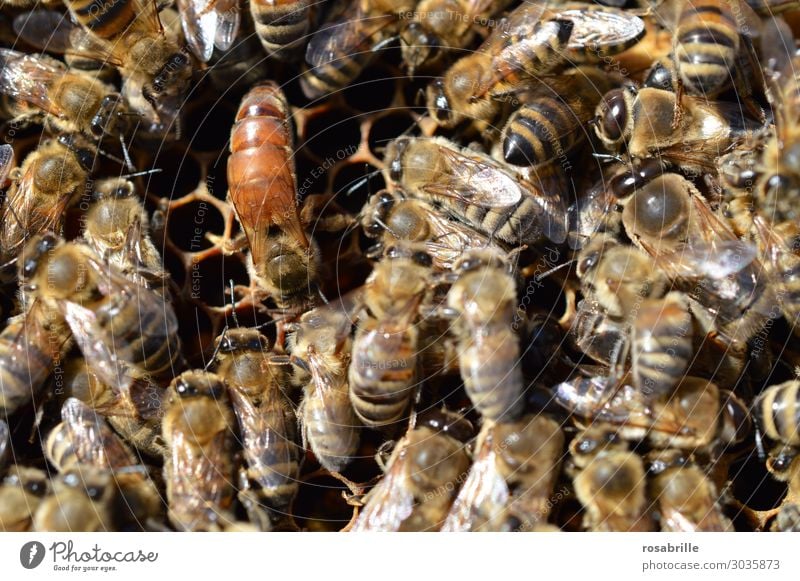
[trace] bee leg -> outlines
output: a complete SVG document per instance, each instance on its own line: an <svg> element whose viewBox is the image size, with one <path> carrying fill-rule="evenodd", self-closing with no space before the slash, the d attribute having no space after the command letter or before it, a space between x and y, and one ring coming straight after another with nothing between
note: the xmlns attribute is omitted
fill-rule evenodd
<svg viewBox="0 0 800 581"><path fill-rule="evenodd" d="M676 85L675 90L675 102L673 112L673 119L671 127L674 131L679 127L682 121L682 101L684 93L684 85L682 80L678 77L675 82Z"/></svg>

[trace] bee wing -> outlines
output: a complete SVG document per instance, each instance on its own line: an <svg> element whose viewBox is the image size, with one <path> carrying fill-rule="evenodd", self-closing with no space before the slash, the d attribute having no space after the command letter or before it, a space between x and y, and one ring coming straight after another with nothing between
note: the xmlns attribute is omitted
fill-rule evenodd
<svg viewBox="0 0 800 581"><path fill-rule="evenodd" d="M753 263L757 255L757 249L755 245L746 241L725 240L717 242L686 245L673 252L656 257L656 263L674 277L685 278L694 278L709 277L713 279L721 279L741 271Z"/></svg>
<svg viewBox="0 0 800 581"><path fill-rule="evenodd" d="M38 50L64 55L71 46L70 35L77 25L72 22L68 14L50 10L34 10L17 15L13 21L13 29L20 38Z"/></svg>
<svg viewBox="0 0 800 581"><path fill-rule="evenodd" d="M110 427L99 413L76 398L70 397L64 404L61 411L61 415L73 448L80 463L96 466L101 468L116 469L136 465L138 461L133 454Z"/></svg>
<svg viewBox="0 0 800 581"><path fill-rule="evenodd" d="M131 382L131 378L128 372L128 368L124 361L110 349L105 336L106 332L99 323L95 312L71 301L62 301L59 305L78 345L92 373L96 375L99 380L117 391L127 391Z"/></svg>
<svg viewBox="0 0 800 581"><path fill-rule="evenodd" d="M620 51L638 42L645 35L645 22L637 16L622 10L604 6L602 7L583 7L556 11L554 18L572 21L573 26L568 43L568 48L580 51L581 55L587 55L599 61L609 50Z"/></svg>
<svg viewBox="0 0 800 581"><path fill-rule="evenodd" d="M467 532L473 530L477 524L477 510L491 509L491 515L482 515L492 518L501 512L508 505L509 491L506 481L498 471L496 465L496 456L491 443L491 438L485 438L478 456L473 464L467 477L440 531L453 532Z"/></svg>
<svg viewBox="0 0 800 581"><path fill-rule="evenodd" d="M0 470L2 470L5 466L7 455L11 448L10 441L10 432L8 424L4 420L0 420Z"/></svg>
<svg viewBox="0 0 800 581"><path fill-rule="evenodd" d="M212 439L209 445L198 451L187 439L187 435L180 430L173 427L168 438L171 442L170 453L171 470L170 481L178 512L191 515L206 512L213 506L220 506L229 494L230 483L217 467L226 465L230 452L225 444L226 434L222 432L217 433Z"/></svg>
<svg viewBox="0 0 800 581"><path fill-rule="evenodd" d="M325 23L310 39L306 52L306 62L312 67L324 66L340 60L349 58L369 51L374 36L382 30L396 22L396 17L391 14L369 15L362 10L362 2L351 2L341 15L335 20Z"/></svg>
<svg viewBox="0 0 800 581"><path fill-rule="evenodd" d="M177 0L177 5L179 12L184 36L193 54L202 62L208 62L212 56L218 21L218 15L212 4L212 0Z"/></svg>
<svg viewBox="0 0 800 581"><path fill-rule="evenodd" d="M35 203L37 198L34 194L33 186L36 164L30 164L25 173L8 191L8 195L0 211L0 221L3 225L3 231L0 237L10 245L2 250L6 253L16 255L28 239L33 235L47 231L59 232L67 205L69 201L69 196L64 196L53 203L43 204Z"/></svg>
<svg viewBox="0 0 800 581"><path fill-rule="evenodd" d="M351 530L357 532L394 532L399 530L402 524L412 513L415 502L413 494L406 481L406 465L407 441L404 441L395 453L388 470L382 479L368 495L364 506Z"/></svg>
<svg viewBox="0 0 800 581"><path fill-rule="evenodd" d="M13 168L16 161L13 147L9 144L2 144L0 147L0 187L3 187L10 172Z"/></svg>
<svg viewBox="0 0 800 581"><path fill-rule="evenodd" d="M238 5L238 0L217 0L214 6L217 16L217 21L214 40L214 44L220 51L227 51L233 44L237 38L240 26L241 16L241 12Z"/></svg>
<svg viewBox="0 0 800 581"><path fill-rule="evenodd" d="M0 91L16 99L22 100L56 116L60 116L63 112L52 100L49 95L53 83L67 73L66 67L58 61L45 57L39 57L22 53L8 49L0 48Z"/></svg>
<svg viewBox="0 0 800 581"><path fill-rule="evenodd" d="M519 202L522 198L523 192L516 179L510 175L489 159L483 160L446 147L440 147L440 151L449 169L449 174L440 181L424 185L422 189L429 194L457 198L467 203L489 208L507 208Z"/></svg>

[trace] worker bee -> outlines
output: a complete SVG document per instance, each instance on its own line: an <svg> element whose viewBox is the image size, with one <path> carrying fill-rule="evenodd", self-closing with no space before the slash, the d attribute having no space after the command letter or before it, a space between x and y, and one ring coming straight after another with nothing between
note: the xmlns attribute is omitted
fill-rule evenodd
<svg viewBox="0 0 800 581"><path fill-rule="evenodd" d="M458 258L465 252L473 248L484 248L494 244L489 238L465 224L451 220L442 212L427 201L408 197L400 190L383 190L369 198L361 213L361 225L367 237L379 239L378 244L370 251L374 254L382 253L388 245L400 240L424 243L427 251L432 256L434 268L440 271L450 271Z"/></svg>
<svg viewBox="0 0 800 581"><path fill-rule="evenodd" d="M561 163L568 163L567 156L579 144L585 142L588 135L586 126L593 117L595 109L601 99L613 86L613 77L596 68L578 67L536 86L524 95L523 103L510 117L502 131L499 144L502 148L502 156L505 161L516 166L538 165L557 160Z"/></svg>
<svg viewBox="0 0 800 581"><path fill-rule="evenodd" d="M680 174L666 172L640 187L626 203L622 216L625 231L635 244L647 251L662 271L679 284L684 286L689 296L708 311L694 309L694 313L708 331L713 331L726 342L735 346L742 346L760 327L769 315L769 307L773 294L762 272L763 267L757 259L757 247L740 241L729 225L712 211L698 190Z"/></svg>
<svg viewBox="0 0 800 581"><path fill-rule="evenodd" d="M659 466L650 480L651 494L658 504L658 515L662 532L725 532L734 530L732 524L722 511L720 505L720 496L714 484L699 467L686 461L681 454L674 451L667 451L658 454L653 465Z"/></svg>
<svg viewBox="0 0 800 581"><path fill-rule="evenodd" d="M620 436L629 441L648 440L654 447L707 451L712 454L717 454L726 447L741 443L748 436L749 414L745 405L729 391L720 390L713 382L688 375L684 376L669 395L656 398L647 398L624 377L619 381L600 375L584 376L582 371L577 377L556 386L555 401L570 412L593 423L606 424L617 428Z"/></svg>
<svg viewBox="0 0 800 581"><path fill-rule="evenodd" d="M0 530L7 532L21 532L31 530L34 515L42 501L50 493L50 480L46 472L36 468L13 465L0 483Z"/></svg>
<svg viewBox="0 0 800 581"><path fill-rule="evenodd" d="M293 141L289 120L289 107L285 97L276 83L269 82L253 87L241 102L231 134L231 155L228 162L229 197L246 234L251 250L249 265L251 276L259 285L269 291L279 307L286 308L301 305L310 301L311 290L315 287L318 252L316 245L305 232L297 209Z"/></svg>
<svg viewBox="0 0 800 581"><path fill-rule="evenodd" d="M589 460L585 467L574 477L574 484L576 496L585 508L584 525L587 529L597 532L643 532L652 530L652 522L648 513L649 501L646 494L646 475L641 457L632 452L617 450L601 450Z"/></svg>
<svg viewBox="0 0 800 581"><path fill-rule="evenodd" d="M453 313L459 345L459 365L466 392L475 407L485 418L496 421L502 418L514 419L521 409L525 385L521 367L518 362L520 352L519 339L512 326L518 302L516 284L505 258L491 251L474 249L457 261L454 269L460 276L448 292L447 304Z"/></svg>
<svg viewBox="0 0 800 581"><path fill-rule="evenodd" d="M77 358L65 364L65 384L70 395L91 407L94 411L104 416L106 420L123 439L138 451L159 459L163 457L166 450L161 434L161 421L164 411L165 390L150 378L136 379L124 390L100 381L83 358Z"/></svg>
<svg viewBox="0 0 800 581"><path fill-rule="evenodd" d="M312 0L252 0L250 4L250 12L253 18L257 35L264 49L269 56L281 60L293 59L304 45L309 31L313 5Z"/></svg>
<svg viewBox="0 0 800 581"><path fill-rule="evenodd" d="M71 345L66 324L60 315L39 300L32 302L24 312L11 318L0 334L0 411L9 417L32 400L37 406L41 403L38 399L41 391L54 369L60 365L61 359Z"/></svg>
<svg viewBox="0 0 800 581"><path fill-rule="evenodd" d="M176 314L163 296L131 281L114 269L107 266L85 245L73 242L67 243L51 234L45 234L30 241L23 251L19 272L25 292L58 310L64 316L91 370L101 382L123 392L137 379L165 377L173 373L179 364L180 350Z"/></svg>
<svg viewBox="0 0 800 581"><path fill-rule="evenodd" d="M796 380L791 380L783 383L771 386L758 395L753 404L753 413L765 435L771 439L793 448L800 448L800 382Z"/></svg>
<svg viewBox="0 0 800 581"><path fill-rule="evenodd" d="M363 298L368 315L360 317L352 349L352 357L348 374L350 398L358 418L368 426L384 426L399 421L405 413L416 386L419 330L415 323L430 285L432 266L432 260L423 245L408 243L387 247L384 259L377 264L367 281Z"/></svg>
<svg viewBox="0 0 800 581"><path fill-rule="evenodd" d="M409 138L401 137L390 143L386 153L387 179L399 184L411 195L441 205L445 212L482 233L510 244L522 244L536 242L543 236L558 244L564 242L567 236L568 218L566 202L561 193L566 190L556 170L535 176L541 179L537 185L530 176L524 178L485 155L464 149L443 138Z"/></svg>
<svg viewBox="0 0 800 581"><path fill-rule="evenodd" d="M187 371L174 379L170 387L170 396L163 422L163 434L168 450L165 460L165 475L170 522L179 530L219 530L224 527L234 496L233 482L234 470L232 453L234 444L233 429L235 420L223 379L213 374L196 371Z"/></svg>
<svg viewBox="0 0 800 581"><path fill-rule="evenodd" d="M322 467L332 472L341 472L353 459L357 451L360 438L360 423L350 400L348 385L348 365L350 361L351 346L350 333L353 323L345 303L346 297L340 301L320 307L303 314L289 340L290 352L297 368L296 381L303 384L303 400L299 412L305 448L309 446Z"/></svg>
<svg viewBox="0 0 800 581"><path fill-rule="evenodd" d="M25 158L21 167L12 171L11 176L14 181L8 191L0 215L0 258L4 263L13 264L28 239L35 235L50 231L58 232L62 229L65 211L71 202L82 193L88 176L93 166L94 152L78 139L65 135L56 140L47 140Z"/></svg>
<svg viewBox="0 0 800 581"><path fill-rule="evenodd" d="M470 47L476 35L477 24L494 22L493 18L498 15L512 4L511 0L492 1L488 0L420 0L414 10L415 17L411 22L401 25L400 38L403 61L411 75L421 68L427 68L440 61L444 55L456 48Z"/></svg>
<svg viewBox="0 0 800 581"><path fill-rule="evenodd" d="M259 498L272 509L284 510L290 505L298 490L300 453L295 442L294 415L289 408L276 371L269 367L269 346L266 338L256 329L239 328L226 330L217 342L217 372L228 384L229 394L240 429L245 460L248 464L247 477L260 487Z"/></svg>
<svg viewBox="0 0 800 581"><path fill-rule="evenodd" d="M644 22L638 17L618 9L570 4L552 10L543 3L523 3L508 16L475 52L461 59L449 68L443 78L432 83L426 91L429 114L442 127L453 127L465 119L487 122L500 112L504 96L512 94L522 85L529 82L538 82L541 76L554 73L566 64L578 64L595 62L632 46L641 39L645 32Z"/></svg>
<svg viewBox="0 0 800 581"><path fill-rule="evenodd" d="M395 36L398 28L398 14L413 9L416 2L407 0L355 0L343 5L342 10L333 10L327 21L311 36L305 55L306 67L301 78L301 88L308 99L316 99L344 88L358 77L374 56L378 47ZM266 50L271 53L269 45L265 45Z"/></svg>
<svg viewBox="0 0 800 581"><path fill-rule="evenodd" d="M353 527L353 531L436 531L442 526L465 478L470 464L463 442L473 435L471 424L463 418L445 411L430 413L420 418L417 425L395 446L382 479L366 496L364 506Z"/></svg>
<svg viewBox="0 0 800 581"><path fill-rule="evenodd" d="M93 196L94 202L86 214L83 236L87 243L103 261L123 274L128 278L151 289L163 292L165 282L168 278L159 254L149 234L149 220L146 210L136 194L133 183L126 178L113 178L98 181Z"/></svg>
<svg viewBox="0 0 800 581"><path fill-rule="evenodd" d="M175 36L161 25L157 9L157 3L144 0L127 0L109 6L95 0L67 0L65 3L75 21L90 32L93 45L91 53L99 59L117 66L128 84L137 86L146 101L154 109L165 126L169 126L176 118L191 77L191 62L189 56L179 47Z"/></svg>
<svg viewBox="0 0 800 581"><path fill-rule="evenodd" d="M476 441L476 458L443 526L442 531L503 530L510 526L519 529L530 530L535 524L547 522L548 505L558 473L564 445L564 436L557 422L543 416L525 416L516 421L496 423L487 420Z"/></svg>
<svg viewBox="0 0 800 581"><path fill-rule="evenodd" d="M630 87L609 90L597 108L595 130L602 143L612 152L626 151L634 159L660 159L695 175L699 175L714 170L717 158L725 152L739 140L751 138L754 133L762 129L760 123L744 116L740 106L687 95L679 96L674 92L655 88L645 87L637 91ZM679 107L682 111L677 127L673 127L673 113Z"/></svg>
<svg viewBox="0 0 800 581"><path fill-rule="evenodd" d="M7 49L0 49L0 92L36 108L36 113L23 115L28 118L44 117L47 127L54 133L70 133L79 132L97 141L105 136L122 137L127 130L127 108L120 95L110 86L80 74L70 72L60 61L44 56L34 56Z"/></svg>
<svg viewBox="0 0 800 581"><path fill-rule="evenodd" d="M658 15L673 31L673 57L681 83L690 94L713 99L729 88L736 73L736 66L742 51L746 50L747 37L755 37L759 34L761 27L758 17L745 1L697 0L678 0L664 3L658 7Z"/></svg>
<svg viewBox="0 0 800 581"><path fill-rule="evenodd" d="M138 462L131 450L124 444L100 415L77 398L71 397L62 406L61 413L62 421L51 430L45 442L44 448L46 457L59 472L65 472L86 465L112 470L136 465Z"/></svg>
<svg viewBox="0 0 800 581"><path fill-rule="evenodd" d="M209 62L215 48L221 51L226 51L233 45L238 34L241 15L237 0L177 0L177 7L180 17L183 34L193 55L201 62Z"/></svg>

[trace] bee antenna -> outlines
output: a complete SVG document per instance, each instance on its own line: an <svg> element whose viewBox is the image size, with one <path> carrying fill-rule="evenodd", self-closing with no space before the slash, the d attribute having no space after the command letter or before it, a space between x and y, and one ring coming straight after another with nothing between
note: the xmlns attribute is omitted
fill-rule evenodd
<svg viewBox="0 0 800 581"><path fill-rule="evenodd" d="M236 312L236 300L235 296L234 283L233 279L229 279L229 283L231 294L232 317L237 328L240 328L240 326Z"/></svg>
<svg viewBox="0 0 800 581"><path fill-rule="evenodd" d="M371 52L377 52L382 50L391 44L400 39L399 35L395 35L385 39L382 41L377 43L372 47Z"/></svg>
<svg viewBox="0 0 800 581"><path fill-rule="evenodd" d="M164 170L161 168L151 168L151 169L120 175L119 178L123 179L127 179L152 174L159 173Z"/></svg>
<svg viewBox="0 0 800 581"><path fill-rule="evenodd" d="M134 165L130 156L129 150L125 142L124 136L120 132L119 139L125 162L125 164L129 171L136 172L136 169Z"/></svg>
<svg viewBox="0 0 800 581"><path fill-rule="evenodd" d="M567 266L577 262L577 257L572 259L559 265L558 265L543 273L535 275L535 280L538 282L557 271Z"/></svg>
<svg viewBox="0 0 800 581"><path fill-rule="evenodd" d="M381 170L376 168L376 169L368 173L358 180L345 191L345 196L350 196L354 192L360 188L365 184L368 186L368 190L370 195L372 194L371 183L372 176L373 177L381 172ZM369 167L369 164L365 164L366 167Z"/></svg>
<svg viewBox="0 0 800 581"><path fill-rule="evenodd" d="M767 455L764 446L763 439L763 435L759 427L756 422L753 423L756 424L754 429L755 433L755 444L758 457L760 462L765 462Z"/></svg>
<svg viewBox="0 0 800 581"><path fill-rule="evenodd" d="M211 356L204 367L204 371L208 371L208 370L211 365L215 360L218 354L222 344L222 340L219 340L218 340L214 350ZM226 324L219 335L220 339L225 336L229 328L227 324Z"/></svg>
<svg viewBox="0 0 800 581"><path fill-rule="evenodd" d="M394 233L390 227L379 218L375 216L375 220L377 224L378 224L388 232L394 237L398 240L402 238L395 233Z"/></svg>
<svg viewBox="0 0 800 581"><path fill-rule="evenodd" d="M315 285L316 287L316 291L319 296L325 305L330 305L329 301L324 294L320 286L319 285Z"/></svg>
<svg viewBox="0 0 800 581"><path fill-rule="evenodd" d="M126 161L118 157L113 155L102 149L99 146L96 151L101 155L121 165L128 167Z"/></svg>

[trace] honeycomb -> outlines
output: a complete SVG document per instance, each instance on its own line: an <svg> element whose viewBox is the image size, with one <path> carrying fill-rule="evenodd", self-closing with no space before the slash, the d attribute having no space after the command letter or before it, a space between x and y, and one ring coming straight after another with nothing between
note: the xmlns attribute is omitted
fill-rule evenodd
<svg viewBox="0 0 800 581"><path fill-rule="evenodd" d="M235 249L243 234L227 198L228 139L240 98L254 82L267 78L276 80L284 89L292 107L298 187L305 202L303 217L323 250L324 274L322 292L329 297L341 296L364 283L373 266L364 253L372 243L352 224L368 197L384 187L382 152L391 139L412 131L427 135L442 133L425 120L424 99L420 96L430 77L410 78L402 68L399 48L389 47L348 87L330 97L311 102L301 92L296 67L269 62L259 56L251 60L245 43L240 53L231 51L195 74L197 83L182 112L182 135L177 139L138 147L132 153L137 170L161 170L134 178L151 218L152 235L171 277L170 284L185 357L190 368L204 368L213 356L215 339L227 328L259 326L274 340L276 313L260 302L247 273L244 249ZM388 435L365 429L356 460L340 475L323 470L309 451L306 455L291 516L302 531L336 531L349 528L359 511L359 501L382 474L376 459ZM716 463L714 478L724 488L725 512L738 531L769 530L787 497L787 486L771 477L759 455L749 450ZM14 422L15 463L46 468L39 440L57 421L60 402L54 397L43 403L42 419L37 419L35 409L25 409ZM578 300L579 284L571 270L562 270L545 279L537 298L536 311L561 321L565 332ZM669 52L672 41L666 32L651 30L643 42L612 61L639 81L653 61ZM574 494L571 476L562 470L553 489L569 491L555 499L550 521L565 531L583 530L584 510ZM775 353L782 353L780 361L760 372L764 386L788 379L800 359L789 329L777 325L771 338ZM443 404L453 410L471 407L457 376L443 380L425 395L425 405ZM5 125L2 136L13 145L18 161L37 146L41 135L35 127L22 129ZM72 207L64 232L68 239L79 237L82 209ZM126 171L113 161L101 159L94 177L121 175ZM547 364L535 351L541 347L531 343L522 360L533 371ZM6 13L0 21L2 45L16 45ZM2 294L4 318L14 310L13 289ZM345 226L326 227L327 222L346 215ZM299 394L293 394L293 406L299 406ZM565 428L568 439L575 433Z"/></svg>

